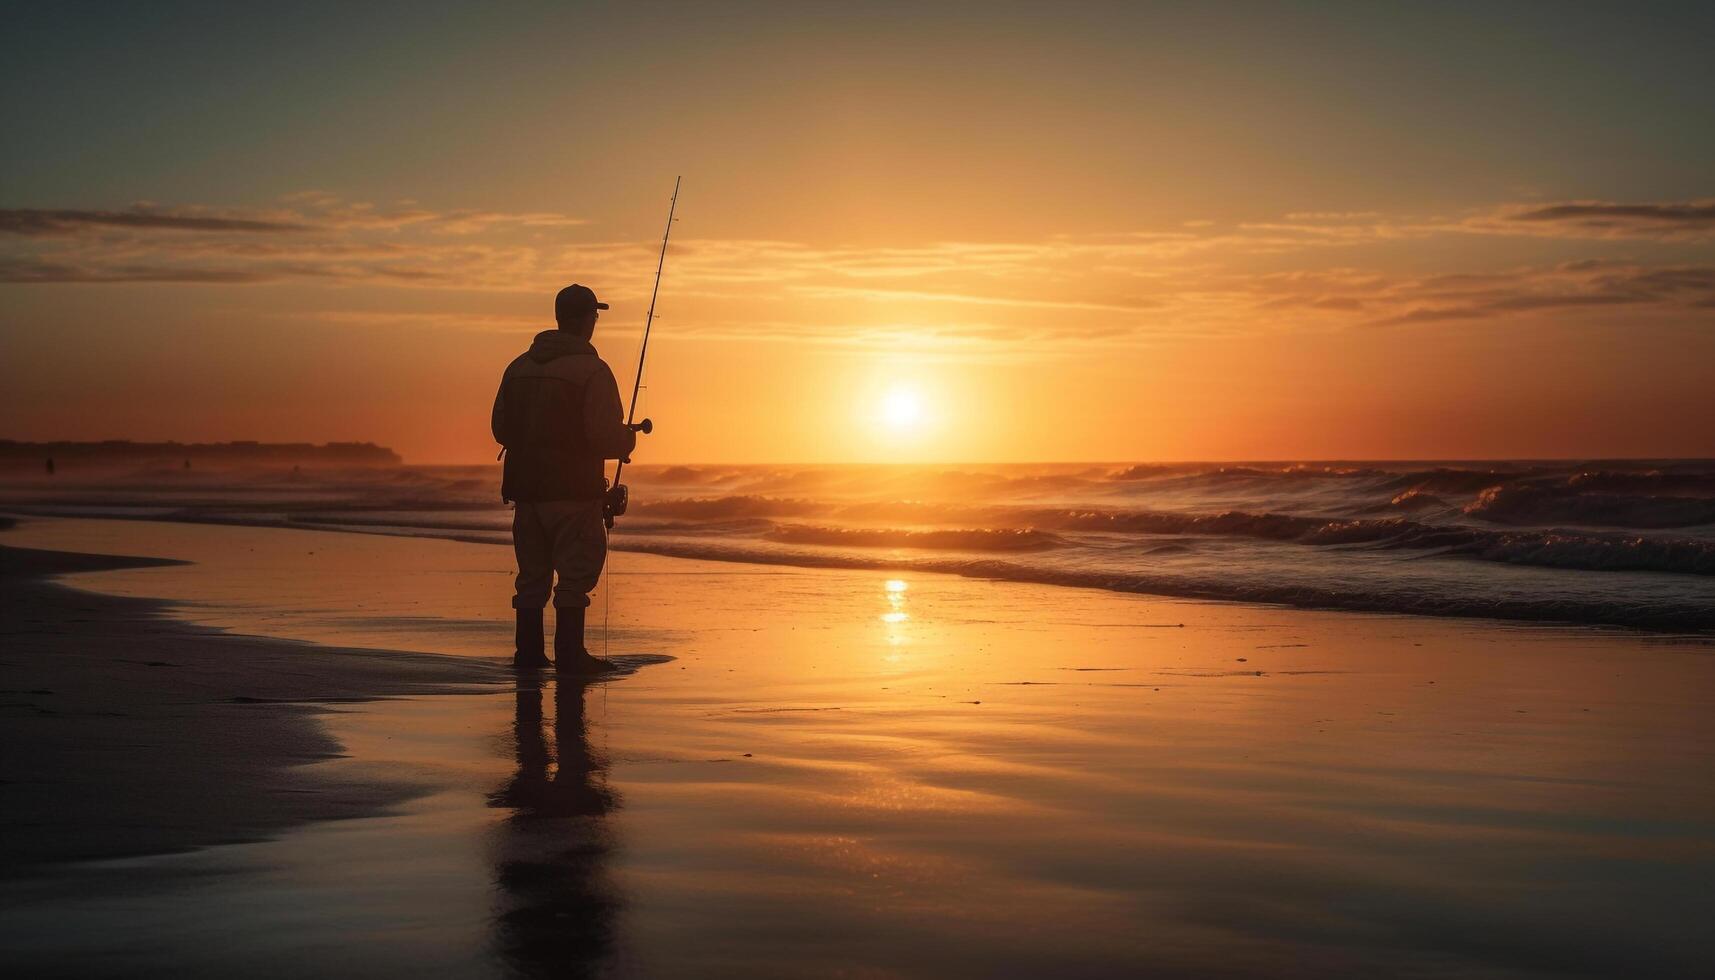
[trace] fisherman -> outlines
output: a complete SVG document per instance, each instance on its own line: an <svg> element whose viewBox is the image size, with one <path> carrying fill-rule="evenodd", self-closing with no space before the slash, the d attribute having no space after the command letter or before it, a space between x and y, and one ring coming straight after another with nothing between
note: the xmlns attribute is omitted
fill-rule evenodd
<svg viewBox="0 0 1715 980"><path fill-rule="evenodd" d="M507 366L493 407L493 436L504 448L503 500L514 502L513 537L518 571L512 604L516 612L515 665L522 670L556 665L560 674L595 675L614 669L588 652L583 641L585 614L606 558L606 537L604 525L605 459L625 459L636 446L636 432L626 424L616 379L590 342L600 311L608 309L589 288L575 283L561 290L554 301L558 328L538 333L529 349ZM553 662L545 654L543 613L551 588L557 618Z"/></svg>

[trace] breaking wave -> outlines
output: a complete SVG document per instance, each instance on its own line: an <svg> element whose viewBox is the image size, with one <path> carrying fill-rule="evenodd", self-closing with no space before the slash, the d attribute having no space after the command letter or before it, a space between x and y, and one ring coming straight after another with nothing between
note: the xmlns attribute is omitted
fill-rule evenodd
<svg viewBox="0 0 1715 980"><path fill-rule="evenodd" d="M1487 488L1463 510L1466 514L1493 522L1513 524L1570 523L1647 529L1684 527L1715 523L1715 498L1592 491L1588 489L1596 483L1577 483L1576 479L1554 484L1509 484Z"/></svg>
<svg viewBox="0 0 1715 980"><path fill-rule="evenodd" d="M813 515L861 521L890 520L920 524L955 523L965 527L900 529L857 526L815 526L763 523L767 539L787 543L858 547L911 547L999 551L1037 551L1068 546L1061 532L1138 536L1240 537L1313 546L1366 546L1379 549L1431 551L1488 561L1588 571L1646 571L1715 576L1715 538L1673 538L1558 528L1532 530L1429 523L1398 517L1338 519L1275 513L1228 512L1199 514L1136 510L974 507L906 501L829 505L802 499L730 496L666 501L633 508L643 514L699 518L723 523L706 530L733 530L732 518L764 519ZM684 531L702 526L680 525Z"/></svg>
<svg viewBox="0 0 1715 980"><path fill-rule="evenodd" d="M916 570L984 578L1184 598L1274 604L1307 608L1418 615L1505 619L1532 622L1582 623L1668 631L1699 632L1715 628L1715 611L1706 604L1674 598L1581 595L1533 596L1474 591L1451 594L1424 590L1347 588L1310 581L1225 576L1205 577L1053 567L1013 562L940 557L909 560L850 554L788 554L711 541L672 541L617 539L617 549L696 559L833 568Z"/></svg>
<svg viewBox="0 0 1715 980"><path fill-rule="evenodd" d="M614 548L710 559L861 568L905 568L1130 592L1332 608L1715 631L1715 461L1595 461L1138 463L990 466L643 466L626 469L632 505L611 539ZM512 514L498 499L495 467L399 467L337 474L250 471L226 476L145 469L96 480L13 478L0 483L0 508L11 511L267 525L505 543Z"/></svg>
<svg viewBox="0 0 1715 980"><path fill-rule="evenodd" d="M971 529L915 530L789 525L780 525L765 535L770 541L867 548L910 548L967 551L1021 552L1046 550L1064 546L1065 540L1055 535L1034 529Z"/></svg>

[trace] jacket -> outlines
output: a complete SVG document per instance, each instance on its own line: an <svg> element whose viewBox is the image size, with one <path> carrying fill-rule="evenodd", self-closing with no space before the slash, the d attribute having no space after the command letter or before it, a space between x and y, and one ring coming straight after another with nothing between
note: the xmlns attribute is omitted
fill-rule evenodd
<svg viewBox="0 0 1715 980"><path fill-rule="evenodd" d="M636 434L625 423L620 395L613 374L588 340L556 329L537 334L530 348L507 366L496 396L492 416L492 435L504 448L503 500L512 501L581 500L600 499L606 488L604 460L624 458L635 448Z"/></svg>

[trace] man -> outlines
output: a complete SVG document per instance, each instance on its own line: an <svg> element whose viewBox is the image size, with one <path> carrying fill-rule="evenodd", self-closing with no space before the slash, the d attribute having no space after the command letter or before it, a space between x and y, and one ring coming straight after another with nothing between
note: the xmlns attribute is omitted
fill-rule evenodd
<svg viewBox="0 0 1715 980"><path fill-rule="evenodd" d="M504 448L503 500L515 502L513 534L518 571L513 607L516 611L515 665L524 670L556 665L561 674L595 675L611 670L611 665L590 655L582 642L585 613L605 561L606 539L603 517L606 460L624 458L635 448L636 434L625 422L617 382L590 342L600 311L609 308L587 287L573 283L558 293L554 306L558 328L537 334L530 348L507 367L493 406L492 435ZM545 656L543 614L552 587L557 620L553 662Z"/></svg>

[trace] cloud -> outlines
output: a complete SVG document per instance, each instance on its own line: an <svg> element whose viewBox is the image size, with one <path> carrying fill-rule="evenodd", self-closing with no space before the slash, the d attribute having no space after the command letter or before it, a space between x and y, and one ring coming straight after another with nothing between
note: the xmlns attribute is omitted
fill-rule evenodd
<svg viewBox="0 0 1715 980"><path fill-rule="evenodd" d="M1474 234L1527 238L1543 237L1588 240L1631 239L1694 243L1708 241L1715 233L1715 200L1626 204L1594 201L1576 201L1547 204L1508 204L1455 216L1390 215L1377 212L1288 212L1282 220L1249 222L1239 226L1241 237L1248 235L1258 244L1302 247L1427 238L1441 235Z"/></svg>
<svg viewBox="0 0 1715 980"><path fill-rule="evenodd" d="M821 296L888 301L900 301L1004 306L1031 309L1087 311L1134 313L1157 307L1159 303L1145 301L1127 304L1001 296L900 290L868 289L831 286L792 287L798 291Z"/></svg>
<svg viewBox="0 0 1715 980"><path fill-rule="evenodd" d="M59 263L12 259L0 256L0 283L28 284L33 283L169 283L196 284L248 284L268 281L274 277L252 270L183 269L142 265L123 265L89 268Z"/></svg>
<svg viewBox="0 0 1715 980"><path fill-rule="evenodd" d="M1375 321L1384 325L1496 318L1510 315L1625 307L1653 313L1700 311L1715 302L1715 267L1698 266L1655 268L1600 262L1576 262L1545 269L1525 269L1489 276L1445 277L1402 284L1389 290L1391 305L1402 308Z"/></svg>
<svg viewBox="0 0 1715 980"><path fill-rule="evenodd" d="M1543 205L1512 205L1462 223L1462 229L1481 233L1591 239L1650 239L1671 242L1705 242L1715 235L1715 200L1703 199L1685 202L1643 203L1624 204L1596 201L1577 201Z"/></svg>
<svg viewBox="0 0 1715 980"><path fill-rule="evenodd" d="M1453 218L1393 217L1373 212L1291 212L1280 220L1064 235L1017 241L938 241L861 247L771 239L677 239L669 253L663 311L671 328L689 335L971 355L993 349L1032 350L1156 344L1185 339L1466 321L1517 323L1601 316L1672 317L1703 322L1715 308L1715 260L1702 227L1711 204L1612 205L1574 202L1484 209ZM564 284L571 270L617 305L613 330L631 329L620 317L641 313L655 269L655 242L590 240L572 215L428 209L407 200L381 207L316 192L285 199L275 208L239 211L143 204L128 210L0 211L0 282L24 285L152 283L234 287L298 281L308 288L361 286L543 296ZM1433 272L1412 265L1441 265L1470 234L1520 237L1516 249L1575 261ZM1678 261L1649 264L1611 254L1614 239L1639 237L1662 242ZM440 320L450 328L517 330L523 321L479 313ZM353 314L352 327L384 325L386 301L371 301L372 314ZM496 299L487 308L518 310L516 301ZM568 234L537 235L541 227L572 228ZM485 301L460 300L460 310L480 308Z"/></svg>
<svg viewBox="0 0 1715 980"><path fill-rule="evenodd" d="M63 236L90 230L117 229L139 232L191 232L257 234L273 233L393 231L415 226L449 235L472 234L499 227L564 228L586 224L584 219L552 212L506 212L476 209L436 211L407 204L387 208L364 202L346 202L327 194L313 193L290 196L280 208L239 211L199 207L163 208L144 202L122 210L78 209L0 209L0 232L24 236Z"/></svg>
<svg viewBox="0 0 1715 980"><path fill-rule="evenodd" d="M1511 216L1517 221L1571 222L1599 228L1661 227L1707 229L1715 228L1715 200L1678 204L1640 204L1582 203L1562 204L1525 211Z"/></svg>
<svg viewBox="0 0 1715 980"><path fill-rule="evenodd" d="M1379 211L1308 211L1286 213L1285 218L1290 221L1344 221L1378 219L1384 216Z"/></svg>
<svg viewBox="0 0 1715 980"><path fill-rule="evenodd" d="M396 283L431 284L442 277L433 271L403 268L376 268L291 264L239 268L183 267L142 264L107 265L88 267L71 264L0 258L0 283L28 284L71 283L162 283L232 285L262 284L299 279L351 282L391 281Z"/></svg>
<svg viewBox="0 0 1715 980"><path fill-rule="evenodd" d="M271 208L232 210L200 206L164 207L144 202L123 210L77 209L0 209L0 255L0 282L39 284L160 283L244 285L295 280L381 284L446 285L474 289L515 288L534 268L550 260L547 252L517 244L521 231L583 224L582 219L550 212L517 213L475 209L432 211L407 202L385 207L313 193L296 195Z"/></svg>
<svg viewBox="0 0 1715 980"><path fill-rule="evenodd" d="M123 211L60 209L0 209L0 232L28 236L59 235L73 233L84 227L108 227L145 230L256 233L298 232L308 230L311 226L297 222L225 217L158 211L136 207Z"/></svg>

